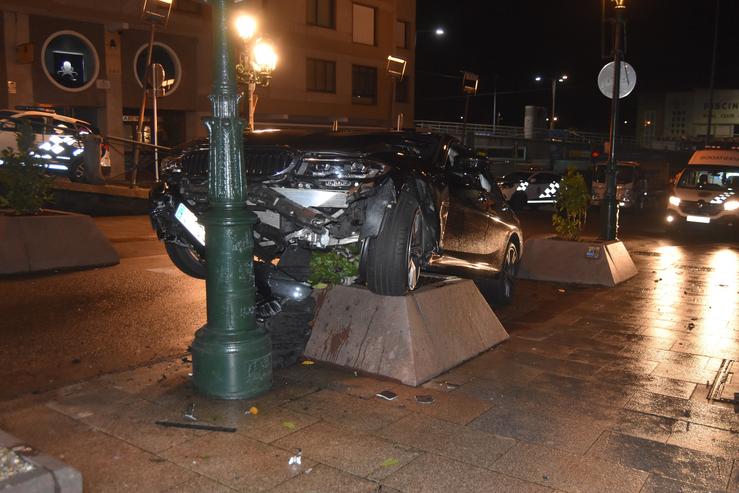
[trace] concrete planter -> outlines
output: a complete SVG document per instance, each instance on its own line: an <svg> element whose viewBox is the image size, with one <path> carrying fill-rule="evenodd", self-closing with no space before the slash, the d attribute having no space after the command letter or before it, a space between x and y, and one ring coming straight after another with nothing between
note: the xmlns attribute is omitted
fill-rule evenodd
<svg viewBox="0 0 739 493"><path fill-rule="evenodd" d="M0 274L14 274L49 271L60 269L75 269L114 265L119 263L119 256L108 240L99 230L91 217L67 212L45 210L43 214L35 216L12 216L0 214Z"/></svg>
<svg viewBox="0 0 739 493"><path fill-rule="evenodd" d="M572 241L562 240L555 237L531 238L526 241L518 276L524 279L559 282L563 283L612 287L635 276L638 272L622 241L612 241L592 240Z"/></svg>

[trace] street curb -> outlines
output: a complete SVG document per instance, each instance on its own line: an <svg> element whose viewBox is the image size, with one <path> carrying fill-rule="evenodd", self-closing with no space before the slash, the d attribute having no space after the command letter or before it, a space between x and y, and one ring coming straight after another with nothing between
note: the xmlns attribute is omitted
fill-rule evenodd
<svg viewBox="0 0 739 493"><path fill-rule="evenodd" d="M0 480L0 493L44 493L52 491L60 493L81 493L83 485L81 473L70 466L48 455L36 451L27 446L19 439L5 432L0 429L0 448L6 448L10 449L21 446L32 451L31 453L18 451L15 452L25 460L37 467L34 470L16 475L4 480Z"/></svg>
<svg viewBox="0 0 739 493"><path fill-rule="evenodd" d="M120 262L119 256L108 240L97 227L90 216L58 211L46 211L52 214L32 216L0 216L0 274L14 274L49 271L59 269L85 268L114 265Z"/></svg>

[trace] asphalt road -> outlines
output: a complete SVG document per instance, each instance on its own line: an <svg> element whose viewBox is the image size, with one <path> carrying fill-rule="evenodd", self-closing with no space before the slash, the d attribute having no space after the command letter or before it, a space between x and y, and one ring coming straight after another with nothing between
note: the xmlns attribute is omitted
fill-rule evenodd
<svg viewBox="0 0 739 493"><path fill-rule="evenodd" d="M91 377L185 354L195 332L206 320L204 283L181 274L171 263L153 233L146 216L96 218L99 227L110 238L121 257L120 265L100 269L0 279L0 370L0 399L55 388ZM698 234L674 239L664 233L660 214L631 213L623 215L620 237L626 240L654 240L663 243L685 243L699 245L731 242L736 247L736 239ZM551 233L551 211L543 210L523 211L519 214L526 237ZM596 237L599 229L597 211L592 211L584 235Z"/></svg>

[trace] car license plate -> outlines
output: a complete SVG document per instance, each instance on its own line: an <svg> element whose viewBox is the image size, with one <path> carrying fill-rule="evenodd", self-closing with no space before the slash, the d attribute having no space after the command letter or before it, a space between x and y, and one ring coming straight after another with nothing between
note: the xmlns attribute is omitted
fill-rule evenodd
<svg viewBox="0 0 739 493"><path fill-rule="evenodd" d="M701 223L707 224L711 222L709 217L688 215L686 219L688 222Z"/></svg>
<svg viewBox="0 0 739 493"><path fill-rule="evenodd" d="M197 217L192 211L183 204L179 204L175 212L175 217L195 238L201 245L205 245L205 228L198 222Z"/></svg>

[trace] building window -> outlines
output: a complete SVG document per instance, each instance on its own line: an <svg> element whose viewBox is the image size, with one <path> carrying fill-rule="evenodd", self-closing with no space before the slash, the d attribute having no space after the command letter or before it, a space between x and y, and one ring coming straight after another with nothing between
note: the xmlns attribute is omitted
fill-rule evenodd
<svg viewBox="0 0 739 493"><path fill-rule="evenodd" d="M89 40L77 32L64 30L56 32L47 38L41 50L44 73L55 86L66 91L75 92L83 91L92 85L97 78L99 70L99 61L97 52Z"/></svg>
<svg viewBox="0 0 739 493"><path fill-rule="evenodd" d="M334 29L335 27L335 0L308 0L307 24L311 25Z"/></svg>
<svg viewBox="0 0 739 493"><path fill-rule="evenodd" d="M307 68L306 72L307 80L306 86L308 91L332 93L336 93L336 62L331 61L307 58Z"/></svg>
<svg viewBox="0 0 739 493"><path fill-rule="evenodd" d="M405 78L395 80L395 102L402 103L408 103L408 88L409 86L407 77L403 77Z"/></svg>
<svg viewBox="0 0 739 493"><path fill-rule="evenodd" d="M353 3L353 41L356 43L365 44L375 46L375 8Z"/></svg>
<svg viewBox="0 0 739 493"><path fill-rule="evenodd" d="M409 48L408 41L409 23L402 21L396 21L396 31L395 35L396 41L396 47L405 49Z"/></svg>
<svg viewBox="0 0 739 493"><path fill-rule="evenodd" d="M359 104L376 104L377 98L377 69L372 67L353 65L352 70L352 102Z"/></svg>
<svg viewBox="0 0 739 493"><path fill-rule="evenodd" d="M162 65L165 74L164 79L164 95L167 95L175 91L179 84L181 79L181 67L179 59L173 49L164 43L159 42L155 42L152 51L152 64L157 63ZM144 44L138 50L134 58L134 74L139 85L143 88L143 81L147 78L146 69L146 63L148 44ZM150 86L150 81L146 81L149 88Z"/></svg>

